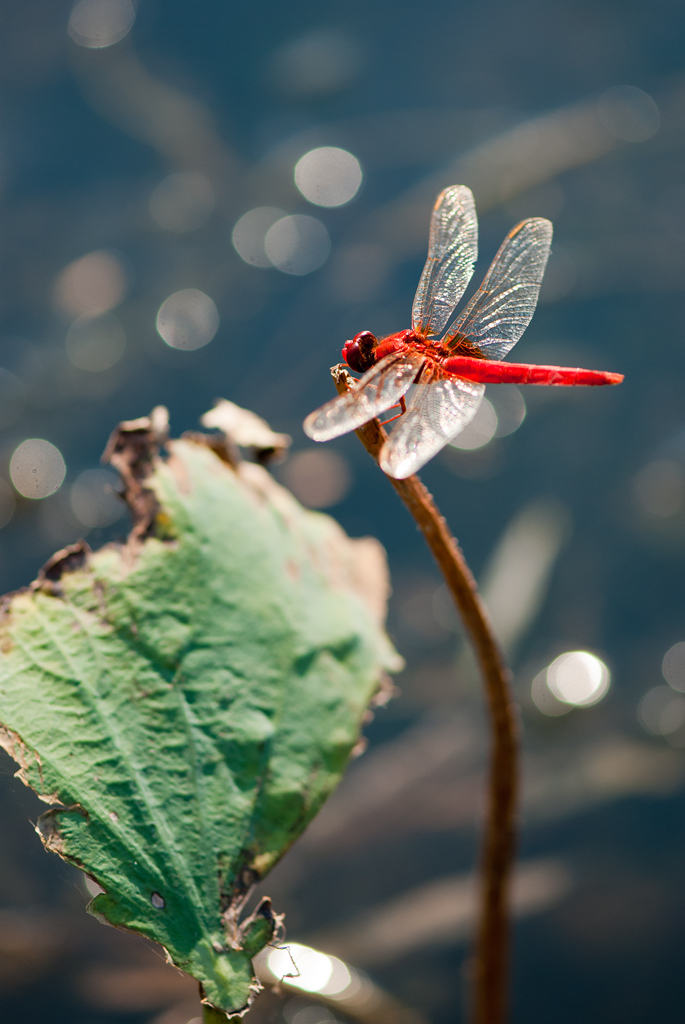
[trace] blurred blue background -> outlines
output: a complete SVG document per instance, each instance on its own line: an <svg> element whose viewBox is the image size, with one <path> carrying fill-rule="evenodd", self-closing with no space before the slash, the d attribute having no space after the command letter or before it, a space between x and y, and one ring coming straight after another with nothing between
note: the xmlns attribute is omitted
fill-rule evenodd
<svg viewBox="0 0 685 1024"><path fill-rule="evenodd" d="M99 457L114 424L167 404L174 434L191 428L220 395L253 410L293 437L292 454L273 471L309 507L329 509L352 535L376 534L388 550L393 582L389 629L407 663L395 700L368 726L369 750L264 888L287 915L290 936L339 954L433 1024L464 1019L473 910L468 881L476 856L487 740L475 671L439 576L403 507L353 436L316 447L301 432L302 417L334 393L328 372L345 340L364 328L380 335L409 327L411 303L425 255L430 209L439 189L460 182L473 188L480 216L479 281L507 229L526 215L552 218L556 237L537 312L513 358L625 372L625 384L611 390L490 388L475 425L422 471L479 579L515 672L525 751L520 874L517 882L513 1020L523 1022L679 1022L685 997L683 856L685 849L685 350L685 10L675 2L444 2L253 3L105 0L0 3L0 575L2 592L28 584L53 550L84 535L92 547L125 534L126 522ZM87 895L79 874L44 852L30 825L41 809L4 758L0 802L0 1007L5 1019L93 1024L184 1024L200 1014L194 990L139 939L101 927L83 913ZM293 999L257 1003L252 1019L323 1024L337 1012Z"/></svg>

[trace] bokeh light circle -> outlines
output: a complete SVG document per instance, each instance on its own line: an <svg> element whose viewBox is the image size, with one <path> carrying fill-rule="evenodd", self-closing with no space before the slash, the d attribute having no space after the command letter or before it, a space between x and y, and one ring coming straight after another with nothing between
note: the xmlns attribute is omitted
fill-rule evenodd
<svg viewBox="0 0 685 1024"><path fill-rule="evenodd" d="M560 655L548 667L546 676L548 688L561 702L575 706L592 706L604 697L610 685L610 673L606 664L593 654L585 651L572 651Z"/></svg>
<svg viewBox="0 0 685 1024"><path fill-rule="evenodd" d="M334 451L324 448L303 450L294 454L284 467L283 474L284 481L293 494L305 505L311 508L321 509L332 507L344 499L350 490L352 479L349 464L345 458Z"/></svg>
<svg viewBox="0 0 685 1024"><path fill-rule="evenodd" d="M323 223L317 219L306 215L294 215L281 218L265 233L264 248L267 256L275 267L285 273L299 276L308 274L316 270L324 264L330 252L331 244L327 230Z"/></svg>
<svg viewBox="0 0 685 1024"><path fill-rule="evenodd" d="M681 692L685 692L685 642L678 642L668 649L663 658L662 663L662 673L664 678L673 689Z"/></svg>
<svg viewBox="0 0 685 1024"><path fill-rule="evenodd" d="M162 180L152 192L149 206L152 217L165 230L179 234L191 232L204 225L214 210L215 202L214 190L209 180L203 174L188 171L171 174Z"/></svg>
<svg viewBox="0 0 685 1024"><path fill-rule="evenodd" d="M289 942L286 947L271 949L268 954L267 965L272 974L280 980L285 980L291 986L310 992L316 992L324 990L333 972L333 959L325 954L297 943Z"/></svg>
<svg viewBox="0 0 685 1024"><path fill-rule="evenodd" d="M685 503L685 472L681 463L672 459L656 459L643 466L635 475L632 482L633 501L639 511L657 519L668 519L681 512Z"/></svg>
<svg viewBox="0 0 685 1024"><path fill-rule="evenodd" d="M117 306L123 299L126 289L126 274L120 260L108 250L97 250L75 260L64 268L56 280L54 288L54 303L60 311L70 317L85 315L94 316L102 314Z"/></svg>
<svg viewBox="0 0 685 1024"><path fill-rule="evenodd" d="M76 368L92 373L102 372L112 367L119 362L126 348L126 339L122 326L116 318L110 315L98 317L79 317L71 326L64 341L68 359Z"/></svg>
<svg viewBox="0 0 685 1024"><path fill-rule="evenodd" d="M68 25L69 34L74 42L86 48L104 48L112 45L125 37L134 24L136 13L131 0L79 0L72 9Z"/></svg>
<svg viewBox="0 0 685 1024"><path fill-rule="evenodd" d="M634 86L624 85L609 88L599 98L597 108L599 117L605 128L619 140L632 142L643 142L650 138L659 130L661 118L658 106L649 94Z"/></svg>
<svg viewBox="0 0 685 1024"><path fill-rule="evenodd" d="M70 502L72 510L77 519L85 526L92 528L108 526L123 516L126 506L116 492L119 479L116 474L104 469L89 469L79 475L70 490Z"/></svg>
<svg viewBox="0 0 685 1024"><path fill-rule="evenodd" d="M273 225L284 216L284 211L274 207L257 207L246 212L235 224L232 235L232 242L236 251L243 261L251 265L264 268L273 266L272 262L266 253L264 245L266 234Z"/></svg>
<svg viewBox="0 0 685 1024"><path fill-rule="evenodd" d="M362 171L358 160L346 150L335 147L321 147L305 153L297 163L294 170L294 180L300 192L311 203L326 207L337 207L349 202L357 193L362 183Z"/></svg>
<svg viewBox="0 0 685 1024"><path fill-rule="evenodd" d="M572 712L572 706L558 699L548 686L547 671L543 670L534 677L531 684L531 698L538 710L547 717L559 717Z"/></svg>
<svg viewBox="0 0 685 1024"><path fill-rule="evenodd" d="M198 289L183 289L169 296L161 305L157 315L156 323L157 331L169 347L188 351L198 349L209 343L214 337L219 327L220 319L216 306L210 297Z"/></svg>
<svg viewBox="0 0 685 1024"><path fill-rule="evenodd" d="M346 87L356 75L361 64L361 56L359 47L355 40L339 29L315 29L287 42L279 48L271 63L271 70L274 83L286 93L299 98L311 98L335 92Z"/></svg>
<svg viewBox="0 0 685 1024"><path fill-rule="evenodd" d="M497 417L496 437L503 437L512 434L521 426L525 419L527 410L524 396L516 385L504 385L496 385L493 389L488 389L488 397L495 410Z"/></svg>
<svg viewBox="0 0 685 1024"><path fill-rule="evenodd" d="M452 447L463 450L473 450L483 447L496 435L498 426L498 416L491 402L487 399L483 399L473 418L466 426L453 440L449 442Z"/></svg>
<svg viewBox="0 0 685 1024"><path fill-rule="evenodd" d="M645 730L653 735L667 737L674 733L678 732L685 723L685 698L680 694L675 693L671 687L663 685L652 688L643 696L638 705L638 719Z"/></svg>
<svg viewBox="0 0 685 1024"><path fill-rule="evenodd" d="M10 477L15 488L22 496L32 499L42 499L56 492L62 484L66 473L65 462L59 450L46 439L26 439L15 450L10 461Z"/></svg>

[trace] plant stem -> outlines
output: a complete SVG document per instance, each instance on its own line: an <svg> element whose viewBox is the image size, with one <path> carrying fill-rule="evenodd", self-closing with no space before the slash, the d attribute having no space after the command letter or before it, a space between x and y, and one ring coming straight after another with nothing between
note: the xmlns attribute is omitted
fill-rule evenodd
<svg viewBox="0 0 685 1024"><path fill-rule="evenodd" d="M404 480L388 478L416 521L444 577L475 650L483 675L492 731L492 741L485 830L482 850L480 904L476 942L473 1005L473 1024L504 1024L508 1006L509 939L508 904L516 841L516 816L518 781L518 752L517 731L508 671L504 662L474 579L459 547L429 493L416 475ZM387 435L377 420L373 420L355 432L375 461ZM331 371L339 394L343 394L354 388L354 381L342 364Z"/></svg>
<svg viewBox="0 0 685 1024"><path fill-rule="evenodd" d="M202 1005L203 1014L202 1019L203 1024L228 1024L229 1018L225 1013L204 1003Z"/></svg>

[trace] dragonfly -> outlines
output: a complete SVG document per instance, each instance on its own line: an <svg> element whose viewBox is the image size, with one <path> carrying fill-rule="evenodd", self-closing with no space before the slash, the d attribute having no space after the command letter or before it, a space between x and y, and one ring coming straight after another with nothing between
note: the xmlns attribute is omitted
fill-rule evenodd
<svg viewBox="0 0 685 1024"><path fill-rule="evenodd" d="M489 383L565 386L619 384L623 374L594 370L504 361L532 319L551 246L552 224L545 218L529 218L516 225L506 236L480 286L457 317L450 322L472 276L478 249L478 223L473 195L468 187L458 184L442 191L436 201L431 218L428 255L412 306L412 327L380 339L365 330L346 342L341 353L349 368L362 375L351 391L332 400L308 416L304 422L304 432L315 441L326 441L345 434L398 406L402 412L385 422L398 421L379 453L379 465L386 474L399 480L413 475L472 421ZM413 388L408 401L404 397Z"/></svg>

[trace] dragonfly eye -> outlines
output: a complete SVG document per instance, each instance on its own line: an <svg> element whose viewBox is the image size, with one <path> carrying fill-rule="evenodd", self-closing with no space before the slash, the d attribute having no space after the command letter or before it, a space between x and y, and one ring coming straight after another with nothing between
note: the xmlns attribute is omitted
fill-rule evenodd
<svg viewBox="0 0 685 1024"><path fill-rule="evenodd" d="M349 367L359 373L364 373L374 365L375 361L374 351L377 344L377 338L369 331L364 331L359 333L343 347L342 354Z"/></svg>

